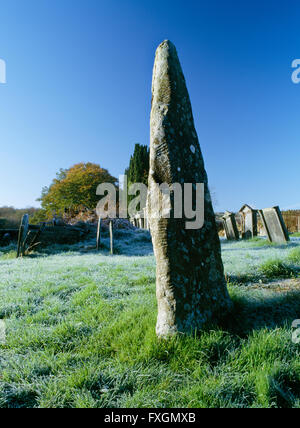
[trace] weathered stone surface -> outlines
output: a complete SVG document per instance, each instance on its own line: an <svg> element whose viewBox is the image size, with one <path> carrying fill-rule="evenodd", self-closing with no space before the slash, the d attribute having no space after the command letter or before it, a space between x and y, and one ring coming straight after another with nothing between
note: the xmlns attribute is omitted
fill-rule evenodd
<svg viewBox="0 0 300 428"><path fill-rule="evenodd" d="M204 163L195 128L189 96L175 46L169 41L164 41L157 49L153 73L152 92L150 163L148 200L148 213L157 266L157 289L158 315L156 331L159 337L166 337L177 332L192 332L201 328L206 324L217 320L229 310L231 304L224 277L220 246ZM162 183L172 184L177 183L204 183L205 205L204 226L199 230L185 229L186 218L174 218L174 195L171 191L171 218L155 218L157 211L157 186Z"/></svg>
<svg viewBox="0 0 300 428"><path fill-rule="evenodd" d="M246 239L253 238L258 235L257 234L257 210L250 207L249 205L245 204L240 210L239 212L242 217L242 235L243 239Z"/></svg>
<svg viewBox="0 0 300 428"><path fill-rule="evenodd" d="M289 241L289 235L281 213L280 209L277 205L276 207L268 208L259 211L262 222L267 236L270 241L276 243L284 243Z"/></svg>
<svg viewBox="0 0 300 428"><path fill-rule="evenodd" d="M239 240L239 233L236 222L235 215L236 214L227 211L223 217L223 219L225 234L227 240Z"/></svg>

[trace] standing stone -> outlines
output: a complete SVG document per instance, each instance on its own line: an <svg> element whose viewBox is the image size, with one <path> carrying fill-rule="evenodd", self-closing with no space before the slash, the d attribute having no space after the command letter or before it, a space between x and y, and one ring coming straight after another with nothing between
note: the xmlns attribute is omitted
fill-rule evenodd
<svg viewBox="0 0 300 428"><path fill-rule="evenodd" d="M157 287L158 315L156 330L158 337L166 337L177 332L193 332L218 319L226 313L232 305L226 287L220 246L204 163L195 128L189 96L175 46L169 41L165 41L157 49L153 73L152 92L150 159L148 202L148 213L157 267L156 277ZM170 219L157 216L157 201L160 199L158 185L166 182L169 186L173 183L204 183L205 202L204 207L204 225L200 230L186 229L186 218L174 218L174 191L170 196L171 210Z"/></svg>

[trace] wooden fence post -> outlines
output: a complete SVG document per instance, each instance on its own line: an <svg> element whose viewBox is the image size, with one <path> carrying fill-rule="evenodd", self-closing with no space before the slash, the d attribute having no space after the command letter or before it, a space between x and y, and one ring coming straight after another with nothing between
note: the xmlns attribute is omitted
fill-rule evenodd
<svg viewBox="0 0 300 428"><path fill-rule="evenodd" d="M98 220L97 233L97 242L96 240L97 251L99 251L101 243L101 218L100 216Z"/></svg>
<svg viewBox="0 0 300 428"><path fill-rule="evenodd" d="M109 224L110 240L110 254L113 255L114 253L114 246L113 229L113 223L111 220Z"/></svg>
<svg viewBox="0 0 300 428"><path fill-rule="evenodd" d="M26 239L29 229L29 216L28 214L24 214L22 218L20 227L19 231L17 249L17 258L21 256L24 256L25 252L25 243Z"/></svg>

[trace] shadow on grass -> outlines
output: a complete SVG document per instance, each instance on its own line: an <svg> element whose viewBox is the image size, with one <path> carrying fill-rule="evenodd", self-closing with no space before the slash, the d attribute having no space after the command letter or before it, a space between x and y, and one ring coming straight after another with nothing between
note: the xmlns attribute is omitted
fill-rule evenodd
<svg viewBox="0 0 300 428"><path fill-rule="evenodd" d="M259 251L269 249L285 250L286 249L299 248L299 244L295 242L290 242L286 244L282 244L278 245L271 243L263 245L259 245L255 246L256 245L241 247L243 246L238 246L235 248L226 248L226 243L222 242L222 251L229 251L233 252L237 251L246 250L249 252L254 251ZM228 244L232 243L232 241L228 241Z"/></svg>
<svg viewBox="0 0 300 428"><path fill-rule="evenodd" d="M0 399L0 408L32 408L37 405L37 401L38 393L33 389L35 388L26 385L22 386L9 385L5 385L3 393L5 397L5 402L1 403Z"/></svg>
<svg viewBox="0 0 300 428"><path fill-rule="evenodd" d="M237 335L241 337L247 337L253 330L268 329L273 329L286 326L291 326L292 321L300 318L300 291L291 291L277 295L267 296L264 294L259 297L253 297L238 295L232 296L233 308L226 318L222 321L222 327L229 332Z"/></svg>
<svg viewBox="0 0 300 428"><path fill-rule="evenodd" d="M38 247L36 249L25 257L34 258L63 254L67 256L70 252L70 256L77 255L91 255L110 256L110 240L109 235L106 230L101 236L101 244L98 252L96 248L96 240L83 241L72 245L54 244L50 246ZM150 233L148 231L140 230L134 232L125 230L116 230L114 233L114 255L123 255L128 257L132 257L153 255L153 247Z"/></svg>
<svg viewBox="0 0 300 428"><path fill-rule="evenodd" d="M269 396L277 408L293 408L296 402L300 397L300 384L299 377L297 371L292 368L288 367L275 370L269 378Z"/></svg>

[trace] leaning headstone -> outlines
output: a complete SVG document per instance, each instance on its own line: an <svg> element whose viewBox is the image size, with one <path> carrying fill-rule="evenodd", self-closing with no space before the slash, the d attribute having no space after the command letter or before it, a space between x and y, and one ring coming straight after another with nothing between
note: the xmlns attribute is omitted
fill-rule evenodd
<svg viewBox="0 0 300 428"><path fill-rule="evenodd" d="M278 243L285 243L289 241L289 234L285 224L279 207L277 205L276 207L268 208L259 211L260 215L267 237L271 242Z"/></svg>
<svg viewBox="0 0 300 428"><path fill-rule="evenodd" d="M167 337L178 332L194 332L225 315L232 305L226 288L220 246L204 163L195 128L189 96L175 46L169 41L164 41L157 49L153 73L152 92L150 162L148 200L148 213L156 261L156 279L158 310L156 332L159 337ZM163 197L158 186L164 182L170 186L174 183L204 183L204 226L200 229L186 229L187 220L184 212L182 218L174 218L174 196L172 191L170 196L171 212L170 218L157 214L160 210L158 203ZM182 185L183 197L185 192ZM193 210L196 204L194 199Z"/></svg>
<svg viewBox="0 0 300 428"><path fill-rule="evenodd" d="M223 217L223 221L225 233L227 240L239 240L239 233L236 222L235 215L234 213L229 212L225 212L225 214Z"/></svg>
<svg viewBox="0 0 300 428"><path fill-rule="evenodd" d="M248 239L253 238L258 235L257 234L257 210L253 209L249 205L245 204L240 210L239 212L242 217L242 238L244 239Z"/></svg>

